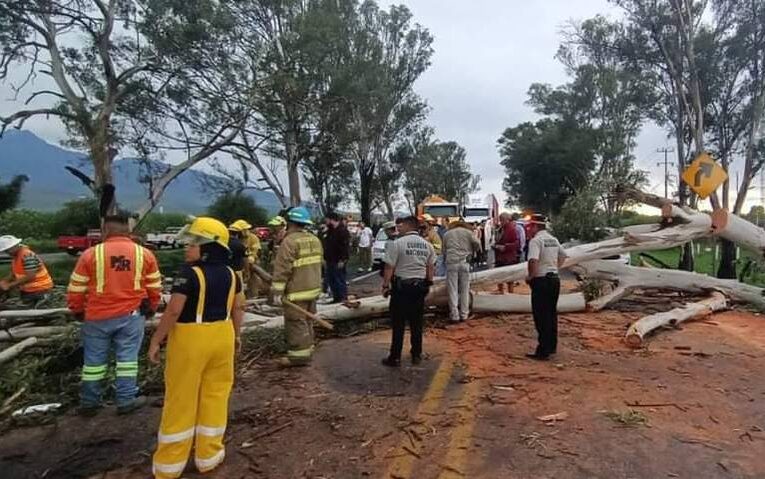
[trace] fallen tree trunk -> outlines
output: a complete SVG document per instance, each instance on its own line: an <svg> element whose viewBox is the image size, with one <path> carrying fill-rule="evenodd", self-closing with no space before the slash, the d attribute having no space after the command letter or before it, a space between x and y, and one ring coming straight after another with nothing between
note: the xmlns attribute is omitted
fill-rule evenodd
<svg viewBox="0 0 765 479"><path fill-rule="evenodd" d="M710 297L704 300L665 312L655 314L642 318L631 325L626 334L625 341L630 347L637 348L642 346L646 336L652 332L662 327L673 326L692 319L696 319L707 316L715 312L723 310L727 308L726 298L722 293L714 292Z"/></svg>
<svg viewBox="0 0 765 479"><path fill-rule="evenodd" d="M483 294L473 294L472 312L494 312L517 313L531 313L531 299L530 295L509 294L505 295ZM557 308L559 313L581 312L586 310L587 305L583 293L561 294L558 301Z"/></svg>
<svg viewBox="0 0 765 479"><path fill-rule="evenodd" d="M29 337L22 341L1 351L0 352L0 364L1 364L10 360L17 356L27 348L34 345L38 341L36 337Z"/></svg>
<svg viewBox="0 0 765 479"><path fill-rule="evenodd" d="M48 326L46 327L28 327L17 329L16 328L6 331L0 331L0 341L13 341L33 337L40 337L51 336L61 334L70 329L68 326Z"/></svg>
<svg viewBox="0 0 765 479"><path fill-rule="evenodd" d="M573 272L582 277L608 281L614 283L616 287L613 292L589 302L589 309L597 311L637 290L656 289L679 291L697 294L705 293L711 291L719 291L737 302L749 303L765 311L765 290L733 280L720 279L701 274L676 270L638 267L625 265L615 261L599 260L582 263L572 268Z"/></svg>
<svg viewBox="0 0 765 479"><path fill-rule="evenodd" d="M41 309L37 310L33 309L11 310L6 310L0 311L0 319L17 318L23 318L29 320L39 318L49 318L53 316L68 315L72 314L68 308L55 308L53 309Z"/></svg>

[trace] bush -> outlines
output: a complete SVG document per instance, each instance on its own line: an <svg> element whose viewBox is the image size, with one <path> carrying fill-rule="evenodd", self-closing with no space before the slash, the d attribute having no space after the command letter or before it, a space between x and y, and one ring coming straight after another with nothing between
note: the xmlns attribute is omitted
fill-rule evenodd
<svg viewBox="0 0 765 479"><path fill-rule="evenodd" d="M162 232L168 227L180 227L189 222L187 215L178 213L150 213L145 216L135 231L141 234Z"/></svg>
<svg viewBox="0 0 765 479"><path fill-rule="evenodd" d="M555 233L561 242L566 242L572 240L578 240L584 243L598 241L607 235L607 216L599 204L599 196L596 190L592 188L587 188L567 200L558 216L554 220Z"/></svg>
<svg viewBox="0 0 765 479"><path fill-rule="evenodd" d="M215 202L208 207L208 215L221 221L227 225L239 219L243 219L253 225L265 224L267 220L267 212L263 209L257 206L253 198L242 193L225 193L217 198Z"/></svg>
<svg viewBox="0 0 765 479"><path fill-rule="evenodd" d="M99 203L97 199L80 199L67 202L56 214L52 226L52 231L54 236L69 235L85 235L89 229L99 228L100 224Z"/></svg>
<svg viewBox="0 0 765 479"><path fill-rule="evenodd" d="M24 209L14 209L8 210L0 214L0 233L13 235L23 239L34 238L38 239L51 238L55 237L52 229L55 213L43 212Z"/></svg>

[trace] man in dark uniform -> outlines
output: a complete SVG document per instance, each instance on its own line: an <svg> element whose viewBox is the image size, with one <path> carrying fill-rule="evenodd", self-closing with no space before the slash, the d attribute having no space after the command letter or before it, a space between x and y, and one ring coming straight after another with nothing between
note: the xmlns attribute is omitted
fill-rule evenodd
<svg viewBox="0 0 765 479"><path fill-rule="evenodd" d="M412 216L397 220L397 227L400 236L386 249L384 278L382 290L384 296L390 295L390 312L392 332L390 355L381 361L384 366L399 367L402 352L405 324L409 320L410 328L412 365L420 364L422 357L422 345L424 301L432 284L436 257L434 247L418 234L418 219Z"/></svg>
<svg viewBox="0 0 765 479"><path fill-rule="evenodd" d="M535 326L538 333L538 345L535 352L527 355L530 359L541 360L547 360L549 356L556 353L557 347L557 306L560 290L560 282L558 271L568 256L559 241L546 230L546 218L542 215L533 215L530 221L530 239L528 243L528 275L526 280L531 288L532 309Z"/></svg>

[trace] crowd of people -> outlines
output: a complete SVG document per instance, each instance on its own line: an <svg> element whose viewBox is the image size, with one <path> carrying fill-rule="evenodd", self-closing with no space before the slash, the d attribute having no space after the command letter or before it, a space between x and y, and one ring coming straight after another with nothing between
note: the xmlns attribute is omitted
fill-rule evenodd
<svg viewBox="0 0 765 479"><path fill-rule="evenodd" d="M320 226L315 225L307 208L293 207L270 220L270 247L264 249L251 224L241 218L227 226L215 218L199 217L183 228L178 236L185 246L185 262L174 275L170 295L148 345L148 360L158 364L165 348L165 396L153 466L155 478L180 478L193 449L196 468L203 473L217 467L225 458L224 436L227 424L229 396L233 385L235 356L239 350L246 298L266 293L272 305L282 306L287 352L277 363L288 368L310 364L315 342L311 314L316 312L317 301L324 292L333 303L348 301L347 270L352 241L344 217L330 212ZM527 275L539 345L529 358L544 360L557 351L557 302L560 286L557 270L567 255L557 240L546 229L546 219L535 214L524 229L514 216L503 213L489 252L476 227L460 219L447 223L427 215L403 217L381 225L387 236L383 261L382 295L390 298L391 339L390 352L381 362L388 367L400 367L406 324L410 327L411 361L415 366L423 360L424 303L436 276L446 276L450 321L459 322L469 319L471 263L477 255L484 255L498 267L511 266L528 257ZM153 319L162 299L163 279L154 253L134 240L126 214L103 217L103 242L85 251L77 261L67 289L67 306L80 323L84 356L81 379L79 414L93 417L102 407L104 383L108 378L110 358L114 357L116 414L130 414L147 402L138 390L139 355L147 320ZM22 300L32 307L45 301L54 284L41 258L14 236L0 236L0 249L12 257L11 274L0 281L1 293L19 290ZM370 227L360 224L358 239L361 272L372 269L371 250L375 236Z"/></svg>

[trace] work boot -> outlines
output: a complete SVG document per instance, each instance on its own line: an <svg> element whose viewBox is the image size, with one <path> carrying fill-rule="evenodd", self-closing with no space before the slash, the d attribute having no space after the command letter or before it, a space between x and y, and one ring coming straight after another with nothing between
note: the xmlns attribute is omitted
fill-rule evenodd
<svg viewBox="0 0 765 479"><path fill-rule="evenodd" d="M80 405L77 410L77 415L88 418L96 416L102 407L103 406L97 405Z"/></svg>
<svg viewBox="0 0 765 479"><path fill-rule="evenodd" d="M535 352L536 353L527 353L525 356L530 359L541 361L548 361L549 359L549 355L544 354L540 354Z"/></svg>
<svg viewBox="0 0 765 479"><path fill-rule="evenodd" d="M385 357L381 362L384 366L391 367L400 367L401 363L400 359L394 359L390 357Z"/></svg>
<svg viewBox="0 0 765 479"><path fill-rule="evenodd" d="M309 362L296 362L292 361L287 357L282 357L275 360L276 365L281 368L287 368L304 367L309 365Z"/></svg>
<svg viewBox="0 0 765 479"><path fill-rule="evenodd" d="M127 415L132 413L146 405L148 401L145 396L137 396L131 403L117 407L117 411L116 411L118 415Z"/></svg>
<svg viewBox="0 0 765 479"><path fill-rule="evenodd" d="M411 360L413 366L414 365L420 365L422 361L422 357L420 356L413 356Z"/></svg>

